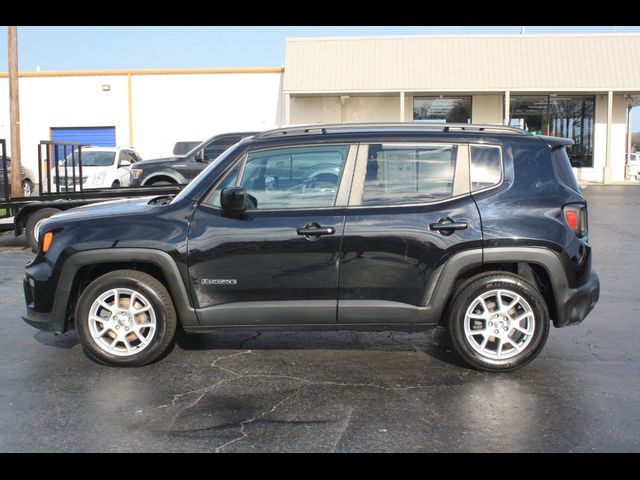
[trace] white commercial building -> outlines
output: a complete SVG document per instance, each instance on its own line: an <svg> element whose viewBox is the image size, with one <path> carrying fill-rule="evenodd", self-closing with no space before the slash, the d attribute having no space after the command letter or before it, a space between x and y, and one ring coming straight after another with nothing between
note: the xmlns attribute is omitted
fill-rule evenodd
<svg viewBox="0 0 640 480"><path fill-rule="evenodd" d="M86 130L96 135L107 133L114 144L133 146L139 151L144 159L170 155L176 142L204 140L218 133L234 131L263 130L281 125L281 94L282 68L255 69L146 70L58 72L21 72L19 80L22 159L23 166L37 169L37 146L40 140L55 139L55 132L67 130ZM10 139L8 78L0 78L0 138Z"/></svg>
<svg viewBox="0 0 640 480"><path fill-rule="evenodd" d="M136 147L145 159L171 154L174 142L203 140L217 133L267 129L287 124L448 121L515 125L538 133L572 137L576 142L570 153L585 165L575 171L582 181L609 182L625 180L625 156L631 143L628 133L628 109L640 103L640 34L592 34L582 35L408 36L287 39L284 68L96 71L82 72L20 72L21 141L24 165L36 169L38 141L61 138L69 139L79 132L89 132L102 141ZM0 138L9 139L8 78L0 73Z"/></svg>

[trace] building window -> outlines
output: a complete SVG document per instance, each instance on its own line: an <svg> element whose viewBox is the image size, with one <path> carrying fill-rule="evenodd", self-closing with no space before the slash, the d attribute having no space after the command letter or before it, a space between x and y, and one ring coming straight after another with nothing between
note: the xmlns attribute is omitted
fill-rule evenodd
<svg viewBox="0 0 640 480"><path fill-rule="evenodd" d="M472 97L414 97L413 118L415 122L428 121L428 122L455 123L471 123L471 107Z"/></svg>
<svg viewBox="0 0 640 480"><path fill-rule="evenodd" d="M575 143L567 152L571 159L580 161L583 167L593 167L593 146L595 97L591 96L512 96L510 106L510 125L519 127L536 134L550 135L574 139Z"/></svg>

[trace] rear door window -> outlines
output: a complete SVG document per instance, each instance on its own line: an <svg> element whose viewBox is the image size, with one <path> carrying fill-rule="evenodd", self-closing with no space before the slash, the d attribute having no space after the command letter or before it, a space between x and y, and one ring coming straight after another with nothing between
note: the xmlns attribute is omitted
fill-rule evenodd
<svg viewBox="0 0 640 480"><path fill-rule="evenodd" d="M451 197L453 193L454 178L458 145L383 144L370 144L368 153L361 205L386 205L429 202Z"/></svg>

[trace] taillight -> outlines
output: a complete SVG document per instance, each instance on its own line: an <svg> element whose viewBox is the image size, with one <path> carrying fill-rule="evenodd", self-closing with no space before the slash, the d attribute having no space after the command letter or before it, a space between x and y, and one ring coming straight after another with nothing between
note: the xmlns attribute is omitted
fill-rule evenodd
<svg viewBox="0 0 640 480"><path fill-rule="evenodd" d="M563 207L563 214L565 222L574 233L580 238L584 237L587 233L588 226L587 223L587 209L585 204L570 204Z"/></svg>

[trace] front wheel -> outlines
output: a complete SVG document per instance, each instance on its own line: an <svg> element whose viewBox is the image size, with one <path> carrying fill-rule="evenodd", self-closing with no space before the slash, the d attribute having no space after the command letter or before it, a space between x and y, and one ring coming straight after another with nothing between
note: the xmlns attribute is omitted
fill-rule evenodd
<svg viewBox="0 0 640 480"><path fill-rule="evenodd" d="M132 367L146 365L156 360L168 351L174 340L177 322L175 309L167 289L155 278L145 273L131 270L118 270L106 274L93 281L84 291L78 301L75 314L75 327L82 343L89 356L98 361L107 365Z"/></svg>
<svg viewBox="0 0 640 480"><path fill-rule="evenodd" d="M467 363L476 368L489 371L506 371L520 368L532 361L541 352L548 336L550 323L548 309L544 298L537 289L521 277L508 273L495 272L479 275L465 283L455 295L449 313L448 325L449 335L456 351Z"/></svg>

